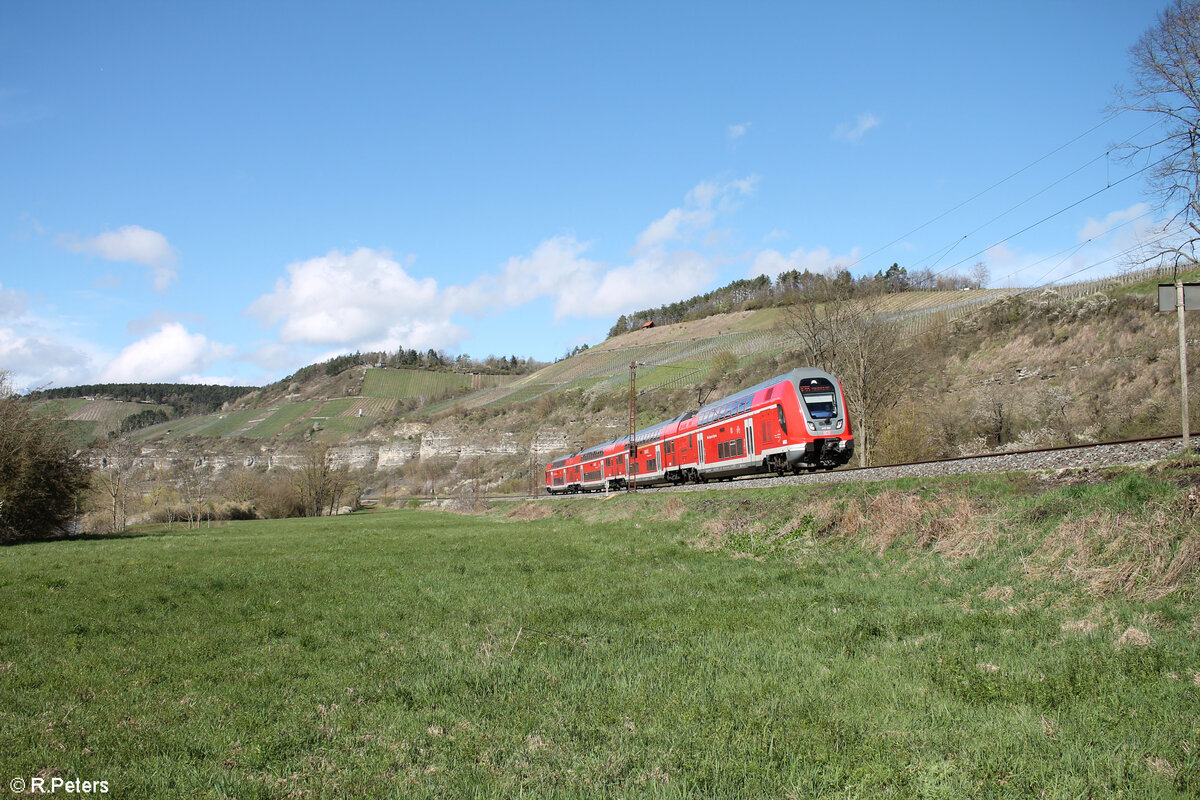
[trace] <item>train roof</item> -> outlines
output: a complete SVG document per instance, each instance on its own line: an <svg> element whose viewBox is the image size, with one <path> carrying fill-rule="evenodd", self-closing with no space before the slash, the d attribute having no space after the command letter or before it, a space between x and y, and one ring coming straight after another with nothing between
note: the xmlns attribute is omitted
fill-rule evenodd
<svg viewBox="0 0 1200 800"><path fill-rule="evenodd" d="M826 372L815 367L799 367L728 396L709 403L698 410L697 414L717 408L728 403L738 401L754 395L781 382L786 381L795 384L804 379L823 378L831 382L835 380L833 376Z"/></svg>
<svg viewBox="0 0 1200 800"><path fill-rule="evenodd" d="M635 441L640 445L660 438L664 430L674 424L676 424L692 416L696 412L689 412L640 430L635 433ZM629 437L625 437L626 442Z"/></svg>

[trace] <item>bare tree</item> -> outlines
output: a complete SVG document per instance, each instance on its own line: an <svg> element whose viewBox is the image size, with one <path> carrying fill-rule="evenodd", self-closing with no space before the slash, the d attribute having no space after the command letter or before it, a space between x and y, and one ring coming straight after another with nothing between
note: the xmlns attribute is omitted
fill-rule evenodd
<svg viewBox="0 0 1200 800"><path fill-rule="evenodd" d="M990 281L990 272L985 262L980 261L975 263L969 272L967 280L971 288L981 289L985 288Z"/></svg>
<svg viewBox="0 0 1200 800"><path fill-rule="evenodd" d="M112 438L103 443L98 450L100 468L97 474L97 481L106 507L110 513L110 532L119 533L126 529L128 500L133 469L133 461L136 450L127 439L119 438Z"/></svg>
<svg viewBox="0 0 1200 800"><path fill-rule="evenodd" d="M177 466L175 473L175 481L179 491L185 517L188 528L199 528L203 519L208 498L209 484L207 477L200 472L195 461Z"/></svg>
<svg viewBox="0 0 1200 800"><path fill-rule="evenodd" d="M781 324L799 345L810 364L834 374L842 384L854 428L860 465L865 466L870 462L873 436L878 432L888 414L905 395L903 387L907 385L913 369L912 361L906 351L905 338L899 327L881 314L878 294L850 300L831 295L824 297L803 297L781 314Z"/></svg>
<svg viewBox="0 0 1200 800"><path fill-rule="evenodd" d="M833 372L835 359L855 313L847 299L832 292L809 292L799 296L796 301L785 307L779 321L780 326L798 345L809 365L814 366Z"/></svg>
<svg viewBox="0 0 1200 800"><path fill-rule="evenodd" d="M1130 155L1146 154L1151 158L1150 187L1160 199L1164 209L1173 213L1172 222L1183 222L1190 231L1184 244L1165 247L1160 253L1172 253L1194 259L1193 247L1200 238L1200 0L1176 0L1173 4L1159 14L1157 25L1146 32L1131 49L1133 85L1118 87L1116 109L1146 112L1161 121L1161 135L1148 144L1129 145Z"/></svg>
<svg viewBox="0 0 1200 800"><path fill-rule="evenodd" d="M345 468L335 469L333 456L329 444L313 440L305 447L302 464L295 474L295 485L305 511L305 516L320 516L324 513L335 514L342 493L346 488L348 479Z"/></svg>
<svg viewBox="0 0 1200 800"><path fill-rule="evenodd" d="M998 448L1004 446L1012 437L1012 429L1013 418L1016 414L1014 407L1014 393L1009 387L994 383L986 385L977 392L975 416L987 444Z"/></svg>

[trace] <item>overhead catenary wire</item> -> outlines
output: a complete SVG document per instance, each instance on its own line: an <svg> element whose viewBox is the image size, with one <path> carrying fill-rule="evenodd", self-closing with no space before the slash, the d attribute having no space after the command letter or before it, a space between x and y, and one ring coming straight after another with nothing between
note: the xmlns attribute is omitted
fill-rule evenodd
<svg viewBox="0 0 1200 800"><path fill-rule="evenodd" d="M847 270L857 266L883 251L897 244L912 235L935 223L1006 183L1118 118L1125 113L1126 109L1120 109L1092 127L1010 174L955 205L849 264ZM1134 136L1140 135L1154 125L1144 129Z"/></svg>
<svg viewBox="0 0 1200 800"><path fill-rule="evenodd" d="M977 307L958 316L934 324L920 331L921 336L931 334L981 314L997 303L1006 300L1023 297L1042 290L1047 290L1067 279L1077 276L1108 263L1129 255L1147 246L1160 242L1177 235L1178 231L1172 230L1163 233L1144 243L1140 243L1120 252L1109 255L1097 261L1088 264L1074 271L1045 282L1024 288L1019 291L1006 295L994 301L982 303ZM1043 275L1043 279L1049 275L1071 255L1059 261L1050 271ZM1068 250L1077 251L1093 240L1090 239Z"/></svg>
<svg viewBox="0 0 1200 800"><path fill-rule="evenodd" d="M938 264L956 247L979 231L1102 159L1109 159L1113 150L1129 147L1134 140L1159 123L1152 123L1126 138L1123 142L1106 148L1104 152L1094 157L968 233L959 236L916 262L917 266L940 252L934 266ZM1107 118L1093 127L985 189L885 245L848 264L847 269L858 266L873 256L894 245L916 232L941 219L1010 180L1091 133L1119 116L1123 111ZM1140 174L1167 160L1163 158L1113 182L1110 170L1106 170L1104 187L1061 210L1001 240L1001 243L1044 223L1107 190L1119 185L1135 175ZM968 256L933 274L934 277L944 274L970 260L984 254L993 244Z"/></svg>
<svg viewBox="0 0 1200 800"><path fill-rule="evenodd" d="M1081 198L1076 200L1009 235L1004 237L948 266L934 275L940 275L986 253L997 246L1007 243L1019 236L1051 220L1150 169L1167 160L1169 156L1146 165L1140 169Z"/></svg>

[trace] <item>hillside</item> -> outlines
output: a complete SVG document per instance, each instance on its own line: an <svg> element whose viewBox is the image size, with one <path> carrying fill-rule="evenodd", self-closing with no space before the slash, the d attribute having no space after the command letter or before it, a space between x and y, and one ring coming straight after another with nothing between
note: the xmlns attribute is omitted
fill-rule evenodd
<svg viewBox="0 0 1200 800"><path fill-rule="evenodd" d="M785 308L742 311L629 332L524 376L457 373L449 369L378 368L356 360L346 369L306 368L291 379L247 393L218 412L177 419L134 432L147 464L161 470L173 464L246 465L294 464L306 442L314 440L334 446L339 463L365 471L367 484L390 484L395 491L427 491L470 484L508 491L528 491L543 459L627 432L629 363L638 361L638 422L645 426L798 365L805 359L781 321ZM1054 444L1069 444L1178 431L1178 379L1173 316L1154 314L1156 274L1146 272L1036 292L1009 289L906 292L885 296L873 311L894 325L910 375L894 402L874 424L872 464ZM109 424L127 410L101 401L70 400L63 408L80 428L108 413ZM1200 402L1193 402L1193 425L1200 421Z"/></svg>

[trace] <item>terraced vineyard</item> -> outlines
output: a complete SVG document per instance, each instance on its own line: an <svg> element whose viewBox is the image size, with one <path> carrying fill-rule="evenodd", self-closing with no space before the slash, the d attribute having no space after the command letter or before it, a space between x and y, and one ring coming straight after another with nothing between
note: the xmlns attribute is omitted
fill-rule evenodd
<svg viewBox="0 0 1200 800"><path fill-rule="evenodd" d="M65 398L47 401L38 406L39 412L62 418L67 422L67 437L75 446L83 447L97 439L119 430L121 422L128 417L149 409L160 409L168 413L172 410L170 406L120 401L83 398Z"/></svg>
<svg viewBox="0 0 1200 800"><path fill-rule="evenodd" d="M400 399L422 397L428 400L442 398L449 394L498 386L511 381L510 376L473 374L407 369L373 368L366 371L361 394L365 397Z"/></svg>
<svg viewBox="0 0 1200 800"><path fill-rule="evenodd" d="M301 402L287 404L267 411L273 411L270 415L243 435L252 438L267 438L279 436L300 421L307 418L312 409L317 406L317 402Z"/></svg>

